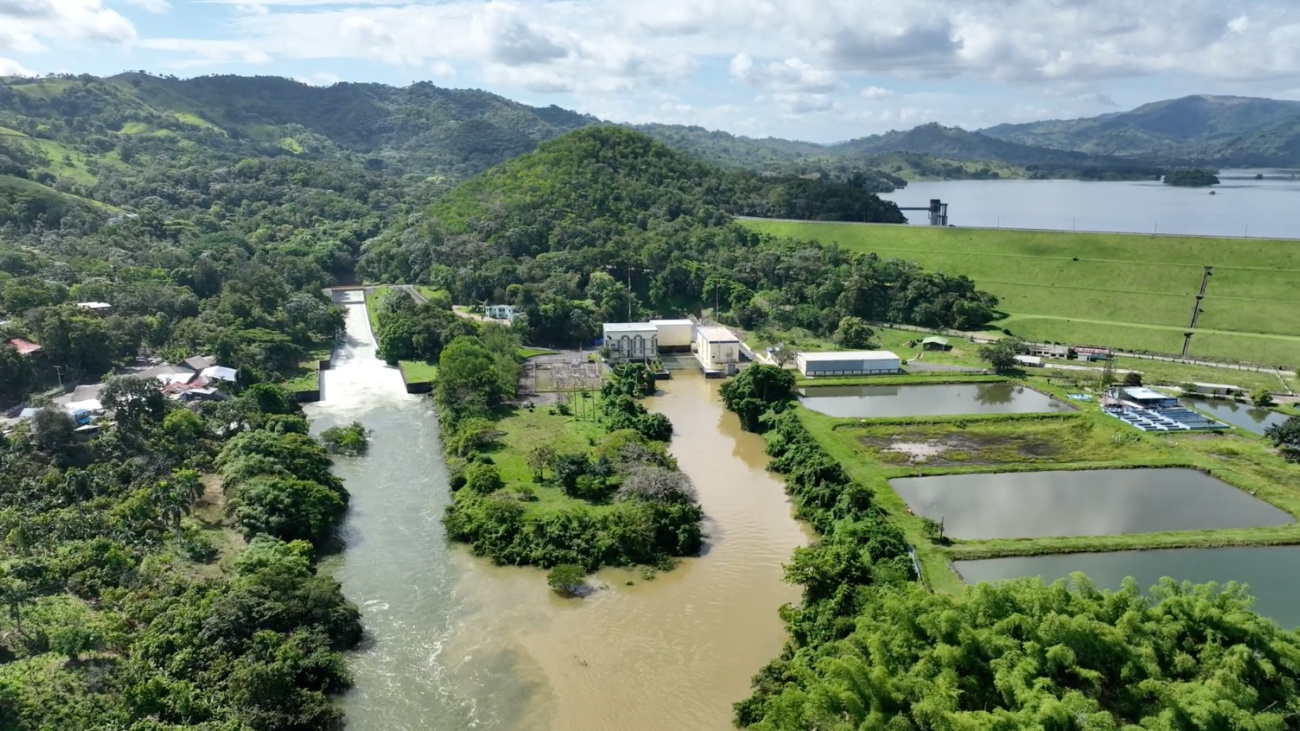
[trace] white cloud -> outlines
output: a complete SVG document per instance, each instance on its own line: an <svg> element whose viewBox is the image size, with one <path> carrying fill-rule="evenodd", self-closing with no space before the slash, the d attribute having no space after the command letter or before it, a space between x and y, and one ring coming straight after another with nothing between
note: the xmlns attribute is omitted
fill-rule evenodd
<svg viewBox="0 0 1300 731"><path fill-rule="evenodd" d="M0 0L0 51L33 52L45 50L49 43L101 42L113 44L128 44L137 38L135 28L128 20L116 12L103 6L100 0Z"/></svg>
<svg viewBox="0 0 1300 731"><path fill-rule="evenodd" d="M765 89L776 89L797 91L807 93L824 93L836 89L839 85L834 74L816 68L798 58L789 58L782 61L763 64L756 63L748 53L743 52L733 57L730 63L730 74L750 86Z"/></svg>
<svg viewBox="0 0 1300 731"><path fill-rule="evenodd" d="M37 73L25 67L21 64L11 59L0 57L0 77L7 76L37 76Z"/></svg>
<svg viewBox="0 0 1300 731"><path fill-rule="evenodd" d="M894 92L878 86L870 86L861 90L858 95L861 99L873 100L886 99L894 96Z"/></svg>
<svg viewBox="0 0 1300 731"><path fill-rule="evenodd" d="M148 12L155 13L163 13L171 10L171 4L166 0L122 0L127 4L138 7Z"/></svg>
<svg viewBox="0 0 1300 731"><path fill-rule="evenodd" d="M457 72L456 68L451 64L444 61L439 60L430 63L430 71L435 78L444 79L448 79L454 77Z"/></svg>

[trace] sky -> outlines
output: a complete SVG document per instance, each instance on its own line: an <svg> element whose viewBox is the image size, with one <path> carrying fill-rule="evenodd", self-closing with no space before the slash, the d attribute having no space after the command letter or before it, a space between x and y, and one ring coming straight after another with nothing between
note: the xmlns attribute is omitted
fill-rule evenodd
<svg viewBox="0 0 1300 731"><path fill-rule="evenodd" d="M1087 116L1128 109L1150 101L1199 93L1300 98L1300 3L1295 0L533 0L526 2L449 0L0 0L0 75L62 73L112 74L133 69L185 77L213 74L279 75L322 86L344 81L482 88L529 104L562 106L617 122L693 124L738 134L833 142L934 121L974 129L998 123Z"/></svg>

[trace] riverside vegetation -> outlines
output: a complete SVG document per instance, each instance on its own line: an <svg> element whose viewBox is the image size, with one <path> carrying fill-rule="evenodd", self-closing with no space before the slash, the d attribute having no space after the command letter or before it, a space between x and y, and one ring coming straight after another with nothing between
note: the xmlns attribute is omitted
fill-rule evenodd
<svg viewBox="0 0 1300 731"><path fill-rule="evenodd" d="M19 730L64 728L301 730L341 728L341 711L329 698L350 683L341 652L356 645L362 633L357 608L342 596L338 583L316 571L317 556L335 545L334 532L346 508L348 493L330 473L329 454L307 434L307 424L288 392L271 385L254 386L235 398L192 411L167 401L156 383L129 379L110 383L119 426L85 443L73 439L71 419L60 410L48 408L0 444L0 603L0 727Z"/></svg>
<svg viewBox="0 0 1300 731"><path fill-rule="evenodd" d="M576 417L566 404L545 413L532 408L504 408L498 381L489 380L491 350L465 337L453 342L441 355L437 395L455 498L443 519L450 538L469 543L476 554L488 556L498 563L565 568L553 574L552 585L571 592L583 573L607 566L642 564L668 568L676 557L698 554L701 544L701 512L693 486L665 449L673 428L664 415L648 413L636 399L653 393L653 381L644 365L618 366L596 396L584 396L574 405L590 413ZM475 383L463 376L473 373Z"/></svg>
<svg viewBox="0 0 1300 731"><path fill-rule="evenodd" d="M914 516L886 483L890 477L994 470L1158 466L1190 466L1207 471L1297 515L1300 486L1292 468L1254 437L1151 436L1129 431L1098 413L878 420L830 419L791 404L794 376L771 366L752 366L727 385L723 396L747 428L767 432L772 470L784 474L798 515L810 521L820 536L811 547L797 551L787 569L787 579L805 587L802 605L782 611L791 635L786 651L754 678L754 695L735 706L738 725L763 729L863 727L920 728L959 724L1036 726L1061 713L1089 721L1081 727L1115 728L1127 723L1165 730L1233 721L1267 727L1296 706L1300 666L1289 660L1299 639L1249 610L1251 600L1238 588L1191 587L1165 583L1144 597L1131 583L1118 592L1095 591L1082 576L1049 586L1027 580L996 587L964 588L946 568L949 558L1080 550L1289 542L1300 540L1295 524L1275 528L1065 539L951 541L935 522ZM952 440L957 447L932 465L903 463L883 443L895 440ZM1269 648L1261 665L1241 665L1216 642L1201 640L1211 628ZM1184 647L1186 662L1175 671L1140 658L1166 657ZM938 596L916 585L909 544ZM1132 695L1133 677L1166 691ZM769 407L757 420L748 417L760 403ZM1018 616L1016 633L1005 632L1011 616ZM1213 679L1230 677L1240 693ZM1061 615L1078 631L1061 632Z"/></svg>

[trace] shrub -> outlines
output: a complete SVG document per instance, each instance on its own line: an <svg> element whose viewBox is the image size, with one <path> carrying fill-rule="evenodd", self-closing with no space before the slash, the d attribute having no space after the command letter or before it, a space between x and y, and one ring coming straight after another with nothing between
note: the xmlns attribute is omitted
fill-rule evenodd
<svg viewBox="0 0 1300 731"><path fill-rule="evenodd" d="M500 489L503 484L499 471L494 465L480 462L474 462L466 467L464 471L465 482L464 489L482 495L488 495Z"/></svg>
<svg viewBox="0 0 1300 731"><path fill-rule="evenodd" d="M322 432L320 438L327 451L331 453L352 456L360 456L368 451L370 432L356 420L349 425L332 427Z"/></svg>
<svg viewBox="0 0 1300 731"><path fill-rule="evenodd" d="M547 576L548 585L557 592L569 596L575 595L584 583L585 573L581 566L570 564L561 564L551 569Z"/></svg>

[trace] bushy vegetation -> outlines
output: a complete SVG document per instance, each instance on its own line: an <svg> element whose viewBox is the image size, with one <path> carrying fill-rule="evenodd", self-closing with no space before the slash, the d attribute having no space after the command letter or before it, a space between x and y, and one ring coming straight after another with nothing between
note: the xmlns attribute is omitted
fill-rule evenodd
<svg viewBox="0 0 1300 731"><path fill-rule="evenodd" d="M762 418L768 411L779 412L795 397L796 376L794 372L775 366L760 364L748 367L721 387L720 394L726 407L737 414L744 430L754 432L762 432L767 424Z"/></svg>
<svg viewBox="0 0 1300 731"><path fill-rule="evenodd" d="M871 491L852 480L840 465L814 441L793 411L767 413L769 469L782 474L798 517L809 522L819 535L812 545L797 549L786 569L786 579L803 587L801 605L781 610L790 635L786 650L754 678L754 695L736 705L735 716L738 725L751 726L768 716L789 682L793 682L792 664L829 642L844 638L853 630L857 616L875 600L877 587L903 584L915 577L905 537L875 505Z"/></svg>
<svg viewBox="0 0 1300 731"><path fill-rule="evenodd" d="M316 548L337 526L347 499L323 449L306 434L306 424L288 396L266 386L195 412L162 399L154 382L119 384L136 408L121 424L86 442L71 440L62 410L49 409L50 418L30 421L0 443L0 564L0 727L21 731L56 728L241 729L297 731L342 728L342 710L328 698L350 685L341 652L355 645L362 634L357 609L343 598L337 581L316 573ZM221 475L200 476L215 464Z"/></svg>
<svg viewBox="0 0 1300 731"><path fill-rule="evenodd" d="M1207 187L1219 184L1219 179L1213 170L1194 168L1184 168L1167 172L1163 177L1163 184L1182 187Z"/></svg>
<svg viewBox="0 0 1300 731"><path fill-rule="evenodd" d="M486 378L452 387L444 376L438 383L438 400L445 427L445 442L452 467L455 498L444 519L450 538L471 544L473 550L500 563L549 567L573 565L585 572L611 565L667 565L676 557L697 554L702 542L700 523L703 516L692 485L663 447L673 428L664 415L648 413L632 394L644 393L648 376L643 365L618 368L605 387L597 432L605 433L600 443L563 442L559 439L572 419L557 414L548 418L549 439L528 449L527 455L503 455L498 450L522 450L526 445L497 442L512 419L520 419L499 406L498 386ZM442 353L441 373L470 371L454 361L486 363L485 357L462 338ZM492 455L527 463L525 471L506 480Z"/></svg>
<svg viewBox="0 0 1300 731"><path fill-rule="evenodd" d="M350 456L357 456L365 454L369 447L370 432L360 422L354 421L347 425L331 427L323 431L320 436L320 440L326 449L332 454L338 454Z"/></svg>
<svg viewBox="0 0 1300 731"><path fill-rule="evenodd" d="M936 728L1070 728L1085 729L1284 728L1300 707L1300 637L1251 612L1251 602L1240 587L1180 586L1167 579L1145 597L1131 580L1118 592L1096 590L1081 573L1047 587L1037 579L974 587L957 596L934 595L916 587L886 587L862 606L848 636L796 653L781 669L781 689L767 700L763 715L745 719L752 728L768 731L856 728L911 729Z"/></svg>

